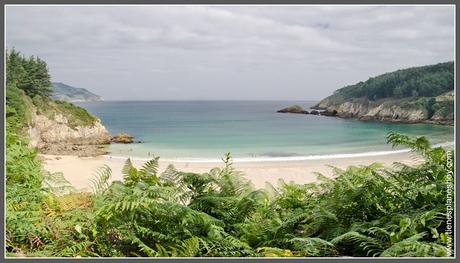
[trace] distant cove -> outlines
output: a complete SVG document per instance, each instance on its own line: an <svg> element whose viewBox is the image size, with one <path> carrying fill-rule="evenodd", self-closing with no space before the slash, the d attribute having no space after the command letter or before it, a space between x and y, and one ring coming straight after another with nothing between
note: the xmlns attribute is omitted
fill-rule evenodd
<svg viewBox="0 0 460 263"><path fill-rule="evenodd" d="M385 137L388 132L393 131L416 136L424 135L430 138L433 143L444 143L453 141L454 127L428 124L405 124L370 122L305 114L282 114L275 111L289 105L298 104L306 108L316 105L317 101L99 101L77 103L99 117L104 125L112 134L127 132L144 143L127 145L119 144L110 145L109 150L113 156L128 156L140 158L147 158L154 154L169 159L218 159L226 152L231 152L235 158L298 158L302 156L337 154L349 154L393 150L385 142Z"/></svg>

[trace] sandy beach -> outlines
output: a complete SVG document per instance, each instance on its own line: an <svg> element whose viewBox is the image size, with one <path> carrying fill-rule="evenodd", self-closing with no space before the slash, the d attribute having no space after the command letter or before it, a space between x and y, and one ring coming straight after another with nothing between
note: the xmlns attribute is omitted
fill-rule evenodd
<svg viewBox="0 0 460 263"><path fill-rule="evenodd" d="M411 153L406 152L404 153L396 153L379 156L367 156L340 158L335 158L316 160L289 161L251 162L234 162L234 167L253 183L256 188L263 188L266 182L276 185L279 179L283 179L285 182L306 183L317 181L315 172L319 172L326 176L333 177L333 172L331 166L342 168L352 165L368 165L377 162L389 167L395 162L401 162L407 164L415 164L423 162L419 157ZM126 159L107 156L89 157L45 155L40 155L44 165L45 170L52 172L62 172L67 180L77 189L83 191L91 191L91 180L94 176L98 168L106 165L111 168L112 172L111 180L122 180L122 175L121 171ZM162 172L169 164L173 164L180 171L204 173L215 167L222 166L223 162L184 162L162 161L160 158L160 164L159 171ZM140 167L146 160L132 160L135 166Z"/></svg>

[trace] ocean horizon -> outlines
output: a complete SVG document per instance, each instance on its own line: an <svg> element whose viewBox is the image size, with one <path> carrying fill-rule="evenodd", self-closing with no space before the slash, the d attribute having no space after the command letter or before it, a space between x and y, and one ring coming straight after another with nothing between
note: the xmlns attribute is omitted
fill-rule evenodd
<svg viewBox="0 0 460 263"><path fill-rule="evenodd" d="M109 156L116 158L148 159L156 155L165 160L195 162L216 162L226 153L230 152L236 161L275 161L319 159L385 155L405 151L401 148L394 149L386 143L385 136L392 131L414 136L426 136L435 144L449 145L454 139L454 127L441 125L421 124L385 123L314 115L277 113L279 109L298 103L307 110L318 102L315 100L153 100L138 100L134 101L110 101L82 102L76 103L100 118L104 126L113 134L126 132L135 137L135 141L141 143L125 144L112 144L108 146Z"/></svg>

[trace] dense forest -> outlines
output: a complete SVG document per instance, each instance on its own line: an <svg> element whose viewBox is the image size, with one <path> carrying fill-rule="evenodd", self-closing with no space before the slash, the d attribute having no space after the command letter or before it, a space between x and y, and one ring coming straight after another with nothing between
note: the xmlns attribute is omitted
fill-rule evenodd
<svg viewBox="0 0 460 263"><path fill-rule="evenodd" d="M364 82L360 82L356 84L345 87L334 92L348 98L356 98L365 97L371 100L375 100L394 97L396 98L417 97L435 97L447 92L453 91L454 85L454 62L446 62L433 65L403 69L373 77Z"/></svg>
<svg viewBox="0 0 460 263"><path fill-rule="evenodd" d="M49 75L44 62L37 58L25 58L15 51L9 51L7 61L6 178L6 256L88 257L285 257L352 256L375 257L442 257L451 256L454 242L452 232L454 219L451 210L446 210L446 199L453 184L453 151L431 146L425 137L413 138L391 132L387 138L389 144L408 147L425 160L423 164L414 167L398 164L390 168L375 164L368 166L351 166L344 170L334 169L336 176L332 179L318 174L319 183L299 184L280 182L277 186L268 185L263 189L256 189L233 168L230 154L224 156L222 166L202 174L180 172L170 165L162 174L158 170L158 156L137 169L128 159L123 169L124 179L110 183L111 170L104 166L95 174L92 193L76 192L60 173L51 174L43 170L35 149L27 148L28 138L23 128L27 125L29 110L39 98L46 99L49 94Z"/></svg>

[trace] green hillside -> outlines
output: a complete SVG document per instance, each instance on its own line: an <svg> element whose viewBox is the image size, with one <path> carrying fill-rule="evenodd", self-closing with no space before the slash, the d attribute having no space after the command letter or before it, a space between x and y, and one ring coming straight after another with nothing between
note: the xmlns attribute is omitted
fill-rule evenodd
<svg viewBox="0 0 460 263"><path fill-rule="evenodd" d="M393 121L415 123L419 122L445 124L453 124L454 114L454 62L446 62L432 65L402 69L370 78L366 81L347 86L337 90L330 96L324 99L312 108L321 109L336 113L340 117L350 117L359 119Z"/></svg>
<svg viewBox="0 0 460 263"><path fill-rule="evenodd" d="M340 95L346 98L357 98L364 97L373 101L386 98L429 97L435 97L454 89L454 62L446 62L433 65L403 69L373 77L364 82L360 82L356 84L347 86L336 91L333 95Z"/></svg>

